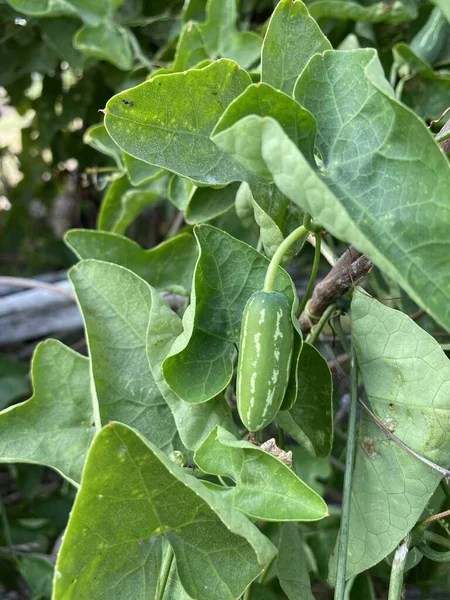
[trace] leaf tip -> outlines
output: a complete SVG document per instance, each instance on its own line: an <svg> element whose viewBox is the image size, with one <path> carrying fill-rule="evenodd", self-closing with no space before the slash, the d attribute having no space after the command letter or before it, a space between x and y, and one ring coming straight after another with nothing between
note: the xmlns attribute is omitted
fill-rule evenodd
<svg viewBox="0 0 450 600"><path fill-rule="evenodd" d="M105 109L99 109L98 112L100 112L104 114L105 115L109 114L109 111L107 107L103 108Z"/></svg>
<svg viewBox="0 0 450 600"><path fill-rule="evenodd" d="M113 428L116 426L116 423L112 421L108 421L108 427Z"/></svg>

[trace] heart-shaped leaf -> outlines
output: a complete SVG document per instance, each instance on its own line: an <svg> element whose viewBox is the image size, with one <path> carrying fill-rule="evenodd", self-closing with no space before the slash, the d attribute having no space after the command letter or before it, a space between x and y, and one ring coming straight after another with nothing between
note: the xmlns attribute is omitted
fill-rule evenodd
<svg viewBox="0 0 450 600"><path fill-rule="evenodd" d="M75 502L57 561L54 585L54 600L85 598L130 597L141 600L154 596L160 563L161 538L165 538L172 546L181 583L188 593L198 600L235 600L264 569L276 553L274 546L251 522L191 476L187 475L155 446L126 426L115 422L102 430L93 443L84 470L81 488Z"/></svg>
<svg viewBox="0 0 450 600"><path fill-rule="evenodd" d="M220 489L221 496L234 507L240 510L253 519L268 521L313 521L327 516L327 507L321 497L298 478L290 468L273 455L250 443L236 439L232 434L221 427L216 427L196 450L194 457L200 469L209 474L230 477L235 481L236 486ZM280 497L286 500L280 503Z"/></svg>

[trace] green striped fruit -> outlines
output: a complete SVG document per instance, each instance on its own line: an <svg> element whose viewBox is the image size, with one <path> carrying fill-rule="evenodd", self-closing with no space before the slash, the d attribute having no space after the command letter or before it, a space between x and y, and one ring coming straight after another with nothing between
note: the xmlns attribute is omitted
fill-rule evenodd
<svg viewBox="0 0 450 600"><path fill-rule="evenodd" d="M266 427L276 416L282 403L288 384L294 339L290 305L286 296L282 293L258 291L249 298L244 310L241 329L240 344L237 372L237 407L242 421L249 431L254 432Z"/></svg>

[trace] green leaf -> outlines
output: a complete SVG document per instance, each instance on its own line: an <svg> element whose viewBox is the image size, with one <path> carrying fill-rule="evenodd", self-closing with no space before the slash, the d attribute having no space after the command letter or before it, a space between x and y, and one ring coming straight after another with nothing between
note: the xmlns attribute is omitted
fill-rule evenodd
<svg viewBox="0 0 450 600"><path fill-rule="evenodd" d="M103 199L102 204L98 218L98 228L104 230L119 234L124 234L129 226L142 211L145 207L158 201L167 196L167 177L159 177L147 184L136 189L130 188L130 184L127 177L125 176L113 181L106 191Z"/></svg>
<svg viewBox="0 0 450 600"><path fill-rule="evenodd" d="M135 600L143 600L154 596L156 573L153 549L163 536L173 547L179 578L188 594L199 600L232 600L240 596L249 583L259 575L273 557L276 551L272 544L249 521L191 476L187 475L152 444L121 423L103 429L94 442L84 470L81 489L75 501L56 566L54 599L131 597Z"/></svg>
<svg viewBox="0 0 450 600"><path fill-rule="evenodd" d="M312 489L322 496L325 494L325 484L332 474L332 470L329 462L327 458L318 458L313 456L305 449L298 445L292 446L290 445L285 448L286 451L291 451L293 456L292 468L299 478L300 478Z"/></svg>
<svg viewBox="0 0 450 600"><path fill-rule="evenodd" d="M146 350L146 335L151 305L151 298L148 284L135 274L121 266L95 260L85 260L71 269L69 276L73 284L85 323L87 341L91 362L93 385L98 401L102 424L112 420L118 420L137 429L148 439L167 452L171 452L177 444L175 424L171 413L159 391L148 365Z"/></svg>
<svg viewBox="0 0 450 600"><path fill-rule="evenodd" d="M450 362L437 342L406 315L383 305L361 291L355 293L352 303L352 332L365 389L373 411L391 432L417 453L445 467L450 466L450 432L448 426L450 415ZM391 552L416 523L442 477L439 473L412 456L388 438L373 420L363 412L361 421L353 481L347 576L350 577L376 564Z"/></svg>
<svg viewBox="0 0 450 600"><path fill-rule="evenodd" d="M253 32L242 32L237 30L236 25L237 14L236 7L236 0L208 0L206 7L206 23L197 23L189 22L185 25L179 42L173 67L175 71L185 70L195 66L205 59L227 58L236 62L244 68L248 68L259 59L261 47L261 38Z"/></svg>
<svg viewBox="0 0 450 600"><path fill-rule="evenodd" d="M201 470L209 474L230 477L235 481L235 486L221 489L220 494L226 501L252 519L268 521L313 521L327 516L327 508L323 499L297 477L290 468L273 455L246 441L240 441L222 427L216 427L195 451L194 459Z"/></svg>
<svg viewBox="0 0 450 600"><path fill-rule="evenodd" d="M173 561L171 567L164 593L163 600L193 600L193 598L187 594L186 590L183 587L177 572L175 561Z"/></svg>
<svg viewBox="0 0 450 600"><path fill-rule="evenodd" d="M281 587L286 594L289 600L315 600L311 591L311 587L306 560L304 543L298 527L295 523L284 523L281 528L276 565L277 573Z"/></svg>
<svg viewBox="0 0 450 600"><path fill-rule="evenodd" d="M200 187L195 190L189 199L185 212L185 217L186 223L191 224L202 223L213 219L229 210L234 204L239 184L233 183L225 187L217 189Z"/></svg>
<svg viewBox="0 0 450 600"><path fill-rule="evenodd" d="M295 143L310 162L314 162L313 152L316 127L315 120L311 113L300 106L294 99L264 83L257 83L250 86L235 100L228 107L218 122L211 136L214 142L221 148L236 158L246 169L264 178L271 179L271 175L266 166L260 159L260 153L258 149L253 157L254 146L246 143L246 136L253 138L258 133L258 128L243 132L239 131L239 125L245 122L241 120L248 115L258 115L262 117L271 117L277 120L291 140ZM254 121L248 121L250 126Z"/></svg>
<svg viewBox="0 0 450 600"><path fill-rule="evenodd" d="M262 47L261 74L261 80L291 96L297 78L312 56L316 53L331 49L331 45L320 29L317 23L309 14L302 1L281 0L272 14Z"/></svg>
<svg viewBox="0 0 450 600"><path fill-rule="evenodd" d="M244 193L248 193L254 212L254 218L260 229L260 234L266 256L271 258L281 243L291 232L302 224L304 215L303 211L280 192L274 183L260 180L253 180L249 186L244 182L241 189L241 201ZM288 263L301 250L306 240L305 236L295 242L286 252L283 258L282 264Z"/></svg>
<svg viewBox="0 0 450 600"><path fill-rule="evenodd" d="M11 356L6 354L0 354L0 410L1 410L20 398L25 397L29 392L29 386L27 378L28 372L28 367L26 363L20 362L15 359Z"/></svg>
<svg viewBox="0 0 450 600"><path fill-rule="evenodd" d="M17 11L28 15L41 17L74 16L78 16L78 12L71 4L71 3L64 0L7 0L8 4Z"/></svg>
<svg viewBox="0 0 450 600"><path fill-rule="evenodd" d="M20 559L19 566L20 573L27 583L34 595L33 597L37 599L50 599L52 592L52 582L54 570L54 566L50 559L43 556L29 556Z"/></svg>
<svg viewBox="0 0 450 600"><path fill-rule="evenodd" d="M315 133L315 121L311 113L305 110L292 98L264 83L248 86L242 95L232 102L220 119L212 135L213 141L221 148L230 154L247 169L256 174L258 178L247 176L251 188L245 192L244 185L240 191L240 200L243 193L251 194L249 201L253 205L255 219L260 228L260 233L266 255L270 258L286 236L303 223L303 212L277 189L273 184L264 180L273 178L265 165L257 145L249 144L247 140L255 138L261 129L258 119L245 119L247 115L269 116L275 118L281 125L287 134L309 159L314 164L313 154ZM288 261L301 249L304 239L291 246L284 259Z"/></svg>
<svg viewBox="0 0 450 600"><path fill-rule="evenodd" d="M77 10L84 21L88 24L96 24L102 22L109 17L112 17L114 13L122 4L124 0L103 0L100 2L96 2L92 0L68 0Z"/></svg>
<svg viewBox="0 0 450 600"><path fill-rule="evenodd" d="M114 230L118 219L120 219L123 209L122 199L126 191L130 189L130 184L126 176L124 174L121 178L115 179L110 183L105 192L97 219L97 228L103 230Z"/></svg>
<svg viewBox="0 0 450 600"><path fill-rule="evenodd" d="M191 303L183 318L184 330L175 343L168 358L164 362L163 369L166 380L171 389L186 402L197 403L205 402L213 398L226 388L232 378L234 349L239 342L242 313L246 302L253 292L262 288L269 260L259 254L255 249L219 230L207 225L199 225L194 230L200 250L200 256L196 266ZM288 275L280 268L275 285L276 290L284 292L292 303L294 298L293 285Z"/></svg>
<svg viewBox="0 0 450 600"><path fill-rule="evenodd" d="M377 600L374 587L371 576L367 572L357 575L351 586L350 596L350 600L360 600L362 597L365 600ZM409 552L411 553L419 552L414 548ZM407 559L409 559L409 555Z"/></svg>
<svg viewBox="0 0 450 600"><path fill-rule="evenodd" d="M393 49L394 58L399 67L400 73L406 69L407 72L399 84L400 88L402 101L409 106L418 114L425 119L438 119L448 106L448 100L450 96L450 76L444 72L435 72L431 66L414 53L406 44L401 43L395 45Z"/></svg>
<svg viewBox="0 0 450 600"><path fill-rule="evenodd" d="M130 155L123 151L123 159L130 183L134 186L139 186L142 184L147 183L161 176L163 171L157 167L151 165Z"/></svg>
<svg viewBox="0 0 450 600"><path fill-rule="evenodd" d="M165 359L169 353L176 338L182 334L183 327L181 318L171 310L158 294L152 289L152 301L147 338L147 355L154 379L160 391L171 410L182 442L189 449L195 449L208 435L215 426L219 425L231 431L235 429L227 403L222 394L206 403L196 404L189 404L180 399L168 386L163 375L162 366Z"/></svg>
<svg viewBox="0 0 450 600"><path fill-rule="evenodd" d="M450 169L445 157L422 122L408 109L397 102L382 75L381 67L373 50L358 50L349 52L329 52L313 57L303 72L296 87L296 98L313 111L318 123L318 146L323 158L324 167L321 173L315 172L274 119L251 116L242 119L259 122L261 130L254 139L255 147L261 142L261 155L277 186L288 198L309 213L337 238L353 244L406 290L413 299L445 327L450 328L450 273L442 261L449 244L448 230L450 219L449 209L441 202L450 187ZM351 103L349 99L350 87L341 85L340 76L344 71L351 84Z"/></svg>
<svg viewBox="0 0 450 600"><path fill-rule="evenodd" d="M111 233L88 230L75 229L66 233L65 240L67 244L74 252L80 260L93 258L125 267L136 274L159 291L167 291L187 295L191 288L194 269L198 254L196 242L191 234L182 233L148 250L144 250L135 242L128 238Z"/></svg>
<svg viewBox="0 0 450 600"><path fill-rule="evenodd" d="M76 34L73 41L74 47L80 51L87 54L109 62L122 70L127 71L131 69L132 65L132 52L127 32L123 27L116 25L108 20L104 20L96 24L83 26Z"/></svg>
<svg viewBox="0 0 450 600"><path fill-rule="evenodd" d="M96 124L87 129L83 137L84 143L104 154L113 158L120 170L123 170L122 153L120 149L111 138L103 124Z"/></svg>
<svg viewBox="0 0 450 600"><path fill-rule="evenodd" d="M397 24L412 20L417 17L417 6L410 4L406 4L400 0L395 0L389 4L382 2L378 2L368 6L362 6L350 0L318 0L308 6L310 14L316 19L321 18L330 18L373 23L386 22L393 24Z"/></svg>
<svg viewBox="0 0 450 600"><path fill-rule="evenodd" d="M191 179L208 185L229 183L243 177L245 172L225 153L217 148L209 138L217 121L229 104L251 84L250 76L236 64L228 60L220 60L201 70L157 76L138 86L120 93L108 101L106 108L105 125L112 138L123 150L135 157Z"/></svg>
<svg viewBox="0 0 450 600"><path fill-rule="evenodd" d="M79 482L87 451L94 435L93 420L93 398L90 391L89 360L68 348L56 340L48 340L38 345L33 357L31 369L34 393L30 399L22 403L9 407L0 413L0 462L23 462L46 465L56 470L75 485Z"/></svg>
<svg viewBox="0 0 450 600"><path fill-rule="evenodd" d="M289 411L281 410L277 417L277 423L298 442L305 446L313 454L320 457L329 455L333 442L332 377L327 362L317 349L307 343L303 343L297 370L298 384L298 389L296 402Z"/></svg>
<svg viewBox="0 0 450 600"><path fill-rule="evenodd" d="M80 25L79 20L74 18L67 18L67 16L59 18L40 18L37 24L42 32L42 36L48 46L54 50L62 59L68 62L72 69L76 70L82 68L85 60L85 56L79 52L73 47L72 40Z"/></svg>
<svg viewBox="0 0 450 600"><path fill-rule="evenodd" d="M210 58L207 50L205 47L205 42L202 33L200 24L190 21L185 24L181 33L179 39L174 60L170 70L173 72L185 71L198 65L204 61Z"/></svg>
<svg viewBox="0 0 450 600"><path fill-rule="evenodd" d="M176 175L172 175L169 182L168 189L168 198L179 210L184 211L188 203L191 192L193 188L192 182L187 179L180 177Z"/></svg>
<svg viewBox="0 0 450 600"><path fill-rule="evenodd" d="M250 188L246 182L242 182L237 192L235 202L235 208L237 215L242 222L244 227L249 228L253 225L254 221L253 197Z"/></svg>

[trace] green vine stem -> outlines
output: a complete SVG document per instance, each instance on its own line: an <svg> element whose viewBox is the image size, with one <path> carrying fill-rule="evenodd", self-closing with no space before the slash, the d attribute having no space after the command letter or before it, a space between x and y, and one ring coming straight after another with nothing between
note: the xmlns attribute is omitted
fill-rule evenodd
<svg viewBox="0 0 450 600"><path fill-rule="evenodd" d="M314 235L315 240L314 255L314 259L311 273L309 281L301 303L296 314L300 316L304 310L307 302L312 292L316 278L320 262L321 252L321 234L317 231Z"/></svg>
<svg viewBox="0 0 450 600"><path fill-rule="evenodd" d="M441 552L433 549L428 546L425 542L422 542L417 545L418 550L426 557L436 562L450 562L450 551ZM391 600L390 596L388 600Z"/></svg>
<svg viewBox="0 0 450 600"><path fill-rule="evenodd" d="M164 558L158 583L158 587L156 595L156 600L162 600L164 596L174 556L173 547L169 545L167 552Z"/></svg>
<svg viewBox="0 0 450 600"><path fill-rule="evenodd" d="M283 241L274 253L267 270L263 290L266 292L274 292L274 284L278 268L280 265L284 255L289 248L299 239L309 233L308 229L303 225L302 225L289 234Z"/></svg>
<svg viewBox="0 0 450 600"><path fill-rule="evenodd" d="M355 575L354 577L350 578L346 583L345 589L344 600L351 600L351 593L356 577Z"/></svg>
<svg viewBox="0 0 450 600"><path fill-rule="evenodd" d="M439 144L440 143L448 139L450 139L450 129L440 134L437 134L434 139L435 139L435 142Z"/></svg>
<svg viewBox="0 0 450 600"><path fill-rule="evenodd" d="M406 562L410 545L410 537L408 534L400 543L395 552L391 570L389 589L388 600L402 600L403 582Z"/></svg>
<svg viewBox="0 0 450 600"><path fill-rule="evenodd" d="M434 544L440 545L450 550L450 539L429 531L425 531L423 535L423 539L426 541L436 543Z"/></svg>
<svg viewBox="0 0 450 600"><path fill-rule="evenodd" d="M312 345L316 342L318 337L320 333L332 314L335 309L335 305L329 305L320 318L318 322L312 329L305 341Z"/></svg>
<svg viewBox="0 0 450 600"><path fill-rule="evenodd" d="M358 403L358 370L356 352L354 344L352 341L351 350L351 378L350 399L348 429L348 436L346 458L346 465L344 477L343 497L338 551L336 587L334 596L335 600L345 600L345 594L346 570L349 535L351 494L356 444L357 417Z"/></svg>

